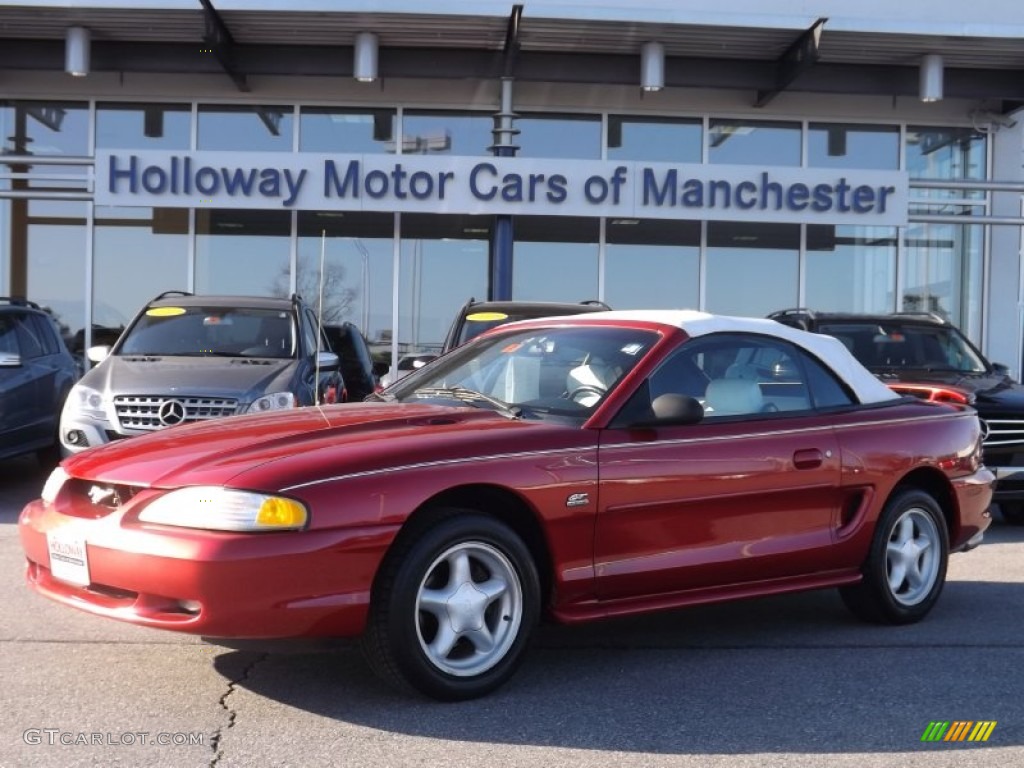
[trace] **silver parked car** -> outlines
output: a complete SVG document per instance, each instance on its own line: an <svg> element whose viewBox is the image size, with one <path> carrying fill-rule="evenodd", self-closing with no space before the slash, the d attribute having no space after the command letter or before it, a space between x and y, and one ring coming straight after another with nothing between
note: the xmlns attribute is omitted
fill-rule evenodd
<svg viewBox="0 0 1024 768"><path fill-rule="evenodd" d="M117 439L134 436L171 426L239 414L342 401L346 398L339 358L330 349L313 312L297 297L196 296L172 290L147 303L112 346L90 347L88 359L99 363L72 388L61 415L60 434L63 453L70 454Z"/></svg>

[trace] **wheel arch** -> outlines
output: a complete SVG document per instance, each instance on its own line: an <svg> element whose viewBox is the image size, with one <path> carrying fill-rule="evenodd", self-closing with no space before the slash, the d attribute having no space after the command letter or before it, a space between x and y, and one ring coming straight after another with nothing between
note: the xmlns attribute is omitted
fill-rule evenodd
<svg viewBox="0 0 1024 768"><path fill-rule="evenodd" d="M954 541L959 533L959 517L956 497L950 482L942 472L934 468L928 467L919 467L902 478L889 495L889 499L901 491L910 488L925 491L933 498L940 507L947 530L949 540Z"/></svg>
<svg viewBox="0 0 1024 768"><path fill-rule="evenodd" d="M553 584L553 567L551 551L537 512L526 500L508 488L490 484L469 484L446 489L423 501L409 516L402 526L385 555L385 559L410 536L414 536L422 529L449 516L452 509L471 510L483 515L489 516L505 524L522 539L535 563L540 581L542 595L546 604L549 598Z"/></svg>

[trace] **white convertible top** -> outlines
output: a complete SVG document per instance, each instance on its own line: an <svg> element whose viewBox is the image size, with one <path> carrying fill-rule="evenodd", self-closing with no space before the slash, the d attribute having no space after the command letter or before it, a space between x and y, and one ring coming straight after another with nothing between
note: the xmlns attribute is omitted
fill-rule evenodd
<svg viewBox="0 0 1024 768"><path fill-rule="evenodd" d="M777 337L797 344L824 362L848 384L862 403L883 402L901 397L858 362L847 347L834 337L800 330L769 319L718 315L692 310L615 310L599 312L582 316L572 316L572 320L600 321L636 321L657 323L677 327L693 338L719 332L747 332Z"/></svg>

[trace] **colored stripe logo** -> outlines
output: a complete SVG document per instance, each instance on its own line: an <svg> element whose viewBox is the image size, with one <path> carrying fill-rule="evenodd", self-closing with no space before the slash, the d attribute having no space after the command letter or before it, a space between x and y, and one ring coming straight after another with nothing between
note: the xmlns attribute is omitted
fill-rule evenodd
<svg viewBox="0 0 1024 768"><path fill-rule="evenodd" d="M987 742L993 731L998 721L931 721L926 728L920 739L923 742L935 742L939 741L956 742Z"/></svg>

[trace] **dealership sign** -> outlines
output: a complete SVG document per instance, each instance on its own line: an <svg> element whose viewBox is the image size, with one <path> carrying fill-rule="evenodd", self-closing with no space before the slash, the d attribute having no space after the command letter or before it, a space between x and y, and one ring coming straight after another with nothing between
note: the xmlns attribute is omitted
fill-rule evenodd
<svg viewBox="0 0 1024 768"><path fill-rule="evenodd" d="M907 218L907 174L893 171L686 164L463 156L298 154L200 151L188 152L106 151L97 151L95 201L101 205L443 213L559 215L883 225L905 225Z"/></svg>

